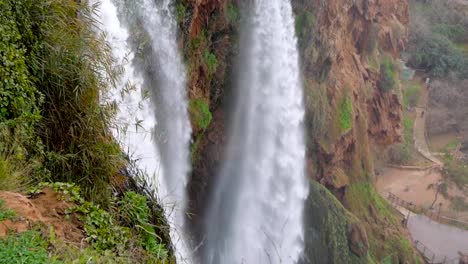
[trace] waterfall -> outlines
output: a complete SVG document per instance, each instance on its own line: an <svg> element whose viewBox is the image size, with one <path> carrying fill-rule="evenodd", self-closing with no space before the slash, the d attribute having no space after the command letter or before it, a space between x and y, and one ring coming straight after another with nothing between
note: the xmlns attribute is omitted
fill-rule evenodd
<svg viewBox="0 0 468 264"><path fill-rule="evenodd" d="M170 0L158 4L151 0L101 0L99 19L111 48L114 59L123 67L123 73L118 84L118 90L109 94L118 107L117 119L118 129L114 130L114 134L137 161L137 166L146 172L148 180L157 191L160 201L165 208L166 217L171 227L170 233L178 263L191 263L184 235L185 231L186 183L190 168L189 157L189 146L191 138L191 129L187 107L185 71L177 43L176 22L170 9ZM144 43L134 43L135 39L133 35L136 30L150 39ZM144 60L136 57L142 46L150 47L144 50L149 50L148 54L139 54ZM139 64L134 61L145 61Z"/></svg>
<svg viewBox="0 0 468 264"><path fill-rule="evenodd" d="M305 149L303 125L304 113L303 98L296 38L294 32L294 19L290 2L285 0L254 0L246 10L249 18L248 25L244 27L240 49L241 55L238 69L237 100L226 156L205 220L206 226L206 244L202 255L203 263L211 264L266 263L296 263L303 250L303 209L308 190L305 174Z"/></svg>

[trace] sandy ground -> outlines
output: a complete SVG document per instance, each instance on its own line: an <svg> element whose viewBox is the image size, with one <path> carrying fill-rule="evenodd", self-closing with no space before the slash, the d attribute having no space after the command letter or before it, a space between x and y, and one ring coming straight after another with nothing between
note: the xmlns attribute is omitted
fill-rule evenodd
<svg viewBox="0 0 468 264"><path fill-rule="evenodd" d="M385 168L377 179L376 185L379 193L384 194L390 192L394 194L407 202L411 202L418 206L429 208L435 198L435 190L427 187L431 184L435 184L441 180L442 176L437 170L414 170L390 168ZM443 209L448 209L450 202L441 195L440 194L435 204L442 202Z"/></svg>

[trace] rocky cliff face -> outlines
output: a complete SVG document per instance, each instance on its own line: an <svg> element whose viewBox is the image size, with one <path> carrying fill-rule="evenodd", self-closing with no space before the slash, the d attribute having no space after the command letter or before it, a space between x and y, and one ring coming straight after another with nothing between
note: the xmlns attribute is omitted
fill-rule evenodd
<svg viewBox="0 0 468 264"><path fill-rule="evenodd" d="M352 230L363 230L351 224L358 222L357 217L365 223L382 224L394 231L387 231L376 239L378 231L369 224L367 230L373 240L397 237L401 232L392 218L378 216L380 208L372 203L382 202L376 198L371 185L361 185L372 181L373 171L373 146L385 146L400 140L402 129L402 108L398 83L387 89L383 66L387 60L391 64L405 45L408 20L408 0L292 0L296 16L296 28L302 60L307 111L308 175L328 188L349 211L366 211L351 217L346 213L340 213L338 218L350 218L341 224L339 230L346 239L338 241L329 254L330 264L340 244L348 244L355 254L365 258L368 244L366 235ZM189 70L191 99L204 99L213 114L213 118L207 129L196 129L193 151L194 168L190 187L191 207L194 213L191 219L196 228L204 211L202 206L208 202L210 190L223 156L223 148L226 142L227 110L232 99L230 78L236 55L237 34L243 20L240 10L244 1L224 0L179 0L177 7L181 29L181 44L184 48ZM334 202L318 202L319 211L326 211ZM328 241L335 231L324 228L321 237ZM354 196L362 186L372 198ZM401 257L402 263L409 261L407 257ZM214 69L212 58L217 58ZM308 243L309 248L313 248L313 243ZM366 262L359 259L352 262Z"/></svg>

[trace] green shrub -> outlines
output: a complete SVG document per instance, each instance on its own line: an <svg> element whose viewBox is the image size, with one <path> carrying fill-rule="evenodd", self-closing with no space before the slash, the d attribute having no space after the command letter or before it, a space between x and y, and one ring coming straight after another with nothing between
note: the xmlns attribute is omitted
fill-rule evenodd
<svg viewBox="0 0 468 264"><path fill-rule="evenodd" d="M445 77L450 72L464 73L466 69L467 65L465 65L463 58L463 53L446 37L438 34L434 34L425 39L421 40L411 55L409 63L416 68L424 68L432 75L438 77Z"/></svg>
<svg viewBox="0 0 468 264"><path fill-rule="evenodd" d="M18 1L12 0L5 0L0 3L1 10L0 17L0 33L2 36L0 43L0 55L1 59L0 68L0 122L5 122L9 120L20 119L28 123L32 123L40 118L39 111L39 107L43 97L34 84L35 77L33 74L35 70L30 68L32 55L39 49L41 42L41 35L36 33L37 27L41 27L41 21L40 17L45 14L43 6L40 2L31 0ZM34 18L33 14L39 16Z"/></svg>
<svg viewBox="0 0 468 264"><path fill-rule="evenodd" d="M382 61L380 65L380 79L379 88L384 92L388 92L392 90L396 87L397 83L396 68L391 57L386 56Z"/></svg>
<svg viewBox="0 0 468 264"><path fill-rule="evenodd" d="M341 130L341 131L345 132L352 128L353 124L353 107L351 99L347 96L346 96L342 102L339 107L339 122Z"/></svg>
<svg viewBox="0 0 468 264"><path fill-rule="evenodd" d="M191 99L189 105L189 112L191 116L191 118L194 123L196 127L196 128L204 130L208 127L211 122L212 118L212 114L210 111L208 104L202 99Z"/></svg>

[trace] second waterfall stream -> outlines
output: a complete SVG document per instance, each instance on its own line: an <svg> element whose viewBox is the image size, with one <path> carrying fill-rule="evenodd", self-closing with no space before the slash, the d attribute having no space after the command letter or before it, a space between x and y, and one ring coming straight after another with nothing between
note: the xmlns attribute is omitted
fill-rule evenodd
<svg viewBox="0 0 468 264"><path fill-rule="evenodd" d="M304 115L303 96L296 37L294 31L294 18L290 2L286 0L254 0L245 6L247 22L241 35L240 54L237 76L237 96L226 156L206 217L206 242L202 264L218 264L297 263L304 249L303 207L308 191L305 175L305 150L303 121Z"/></svg>
<svg viewBox="0 0 468 264"><path fill-rule="evenodd" d="M177 43L177 25L170 6L171 1L135 0L101 0L97 17L103 27L98 30L104 33L109 44L115 61L124 70L117 84L117 91L110 93L109 99L117 104L117 127L114 134L131 157L136 160L136 165L148 176L147 180L157 192L166 214L170 227L170 234L178 263L191 263L191 257L185 237L185 213L187 201L186 190L187 177L190 169L189 155L191 133L186 92L185 70Z"/></svg>

